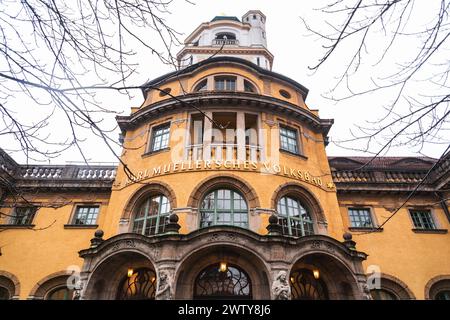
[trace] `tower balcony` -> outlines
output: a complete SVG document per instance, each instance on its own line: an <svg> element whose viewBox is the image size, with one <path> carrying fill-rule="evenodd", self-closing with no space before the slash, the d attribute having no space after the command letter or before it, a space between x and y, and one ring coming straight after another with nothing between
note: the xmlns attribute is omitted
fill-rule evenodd
<svg viewBox="0 0 450 320"><path fill-rule="evenodd" d="M214 46L231 45L239 46L239 41L236 39L213 39L212 44Z"/></svg>

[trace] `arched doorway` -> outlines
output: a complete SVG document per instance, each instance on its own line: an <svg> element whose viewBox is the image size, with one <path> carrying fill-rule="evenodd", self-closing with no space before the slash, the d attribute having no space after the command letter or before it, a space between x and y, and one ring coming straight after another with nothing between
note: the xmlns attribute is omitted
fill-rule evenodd
<svg viewBox="0 0 450 320"><path fill-rule="evenodd" d="M313 271L308 269L298 269L291 273L290 282L291 280L291 300L329 300L328 291L326 286L323 280L319 278L316 279Z"/></svg>
<svg viewBox="0 0 450 320"><path fill-rule="evenodd" d="M208 245L191 252L184 258L175 273L175 299L270 299L270 281L267 267L263 261L256 253L237 246L226 244L218 244L216 245Z"/></svg>
<svg viewBox="0 0 450 320"><path fill-rule="evenodd" d="M227 265L223 263L216 263L209 266L202 270L198 275L195 281L193 298L206 300L213 299L227 299L231 300L252 299L252 286L250 278L246 272L243 269L236 265Z"/></svg>
<svg viewBox="0 0 450 320"><path fill-rule="evenodd" d="M147 257L140 253L133 251L123 251L114 254L105 259L97 265L87 283L83 299L96 300L112 300L116 299L125 300L143 300L155 298L156 282L156 274L155 269L151 261Z"/></svg>
<svg viewBox="0 0 450 320"><path fill-rule="evenodd" d="M119 286L117 294L117 300L155 300L156 282L156 273L152 269L146 268L141 268L134 271L130 269L129 273L124 277Z"/></svg>
<svg viewBox="0 0 450 320"><path fill-rule="evenodd" d="M348 300L355 299L359 290L357 282L351 271L345 264L335 257L324 253L312 253L298 259L292 268L290 273L291 295L291 299L296 300Z"/></svg>

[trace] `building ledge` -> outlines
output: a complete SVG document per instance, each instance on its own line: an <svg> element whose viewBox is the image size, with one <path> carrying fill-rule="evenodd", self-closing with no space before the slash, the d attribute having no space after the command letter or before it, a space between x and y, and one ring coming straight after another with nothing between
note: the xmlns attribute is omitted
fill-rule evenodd
<svg viewBox="0 0 450 320"><path fill-rule="evenodd" d="M289 155L295 156L303 159L306 160L309 158L304 155L299 153L297 153L291 152L287 150L279 148L281 149L278 150L282 153L285 153Z"/></svg>
<svg viewBox="0 0 450 320"><path fill-rule="evenodd" d="M14 224L0 224L0 229L31 229L35 227L35 225L33 224L22 225Z"/></svg>
<svg viewBox="0 0 450 320"><path fill-rule="evenodd" d="M98 224L87 225L73 224L65 224L64 227L66 229L96 229L98 228Z"/></svg>
<svg viewBox="0 0 450 320"><path fill-rule="evenodd" d="M156 154L165 152L170 151L170 147L167 147L167 148L156 150L158 151L149 151L143 154L142 155L141 157L143 158L154 155Z"/></svg>
<svg viewBox="0 0 450 320"><path fill-rule="evenodd" d="M382 232L383 230L383 228L373 227L349 227L348 230L352 232Z"/></svg>
<svg viewBox="0 0 450 320"><path fill-rule="evenodd" d="M416 233L421 233L438 234L447 234L448 230L446 229L425 229L413 228L412 231Z"/></svg>

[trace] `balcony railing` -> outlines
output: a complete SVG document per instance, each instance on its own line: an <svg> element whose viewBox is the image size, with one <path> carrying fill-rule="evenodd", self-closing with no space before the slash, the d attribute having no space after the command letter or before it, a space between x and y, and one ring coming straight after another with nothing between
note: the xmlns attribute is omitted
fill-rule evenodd
<svg viewBox="0 0 450 320"><path fill-rule="evenodd" d="M213 40L212 44L215 45L221 45L219 46L226 45L239 45L239 41L236 39L213 39Z"/></svg>
<svg viewBox="0 0 450 320"><path fill-rule="evenodd" d="M117 169L115 166L75 166L77 165L59 166L36 165L32 166L22 167L19 174L20 178L27 179L52 180L101 180L112 181L115 177Z"/></svg>
<svg viewBox="0 0 450 320"><path fill-rule="evenodd" d="M201 160L205 159L220 160L238 160L238 144L233 144L211 143L210 146L210 156L204 155L204 144L198 144L190 145L186 147L186 152L188 160ZM254 145L245 145L245 160L257 162L261 160L261 147Z"/></svg>

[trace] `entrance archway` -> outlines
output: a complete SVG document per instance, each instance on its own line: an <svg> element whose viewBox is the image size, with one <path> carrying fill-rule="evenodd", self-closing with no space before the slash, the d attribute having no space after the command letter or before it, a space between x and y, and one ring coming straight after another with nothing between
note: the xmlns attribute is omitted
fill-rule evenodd
<svg viewBox="0 0 450 320"><path fill-rule="evenodd" d="M357 282L351 271L345 264L334 257L324 253L313 253L302 257L295 263L291 270L290 276L291 292L291 298L294 300L298 299L301 300L348 300L355 299L356 294L359 290Z"/></svg>
<svg viewBox="0 0 450 320"><path fill-rule="evenodd" d="M328 300L328 290L326 285L322 279L318 278L316 279L312 270L306 269L298 269L292 273L290 278L291 284L291 300Z"/></svg>
<svg viewBox="0 0 450 320"><path fill-rule="evenodd" d="M267 268L261 259L254 253L240 247L236 246L222 244L223 245L211 245L197 250L185 258L176 272L176 299L270 299L270 288Z"/></svg>
<svg viewBox="0 0 450 320"><path fill-rule="evenodd" d="M241 300L242 299L252 299L252 286L250 278L246 272L243 269L236 265L228 265L219 263L208 266L199 273L195 281L193 298L206 300L215 299Z"/></svg>
<svg viewBox="0 0 450 320"><path fill-rule="evenodd" d="M156 273L152 269L146 268L141 268L136 270L130 270L129 274L124 277L119 286L116 298L118 300L155 300L156 284Z"/></svg>
<svg viewBox="0 0 450 320"><path fill-rule="evenodd" d="M155 299L156 278L156 274L154 266L148 258L141 254L133 251L122 251L111 256L103 260L94 270L86 288L84 299L107 300L119 299L124 300L132 300Z"/></svg>

